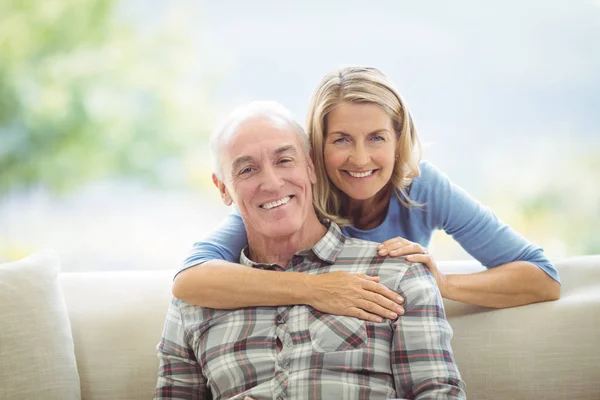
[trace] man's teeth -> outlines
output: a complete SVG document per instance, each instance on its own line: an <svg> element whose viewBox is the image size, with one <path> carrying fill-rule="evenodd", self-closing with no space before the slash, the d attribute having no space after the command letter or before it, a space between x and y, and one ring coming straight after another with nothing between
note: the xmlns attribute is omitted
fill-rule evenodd
<svg viewBox="0 0 600 400"><path fill-rule="evenodd" d="M361 178L363 178L372 175L374 171L372 169L371 171L363 172L357 172L347 171L352 177Z"/></svg>
<svg viewBox="0 0 600 400"><path fill-rule="evenodd" d="M291 198L291 196L288 196L276 201L264 204L261 207L264 209L269 210L275 207L288 203Z"/></svg>

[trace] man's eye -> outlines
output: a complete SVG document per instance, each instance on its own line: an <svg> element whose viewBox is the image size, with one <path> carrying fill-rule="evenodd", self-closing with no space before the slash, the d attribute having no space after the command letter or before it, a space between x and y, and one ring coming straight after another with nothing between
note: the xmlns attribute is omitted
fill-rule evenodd
<svg viewBox="0 0 600 400"><path fill-rule="evenodd" d="M281 164L291 163L293 160L289 158L285 158L283 159L282 159L278 162Z"/></svg>
<svg viewBox="0 0 600 400"><path fill-rule="evenodd" d="M239 172L239 175L243 175L248 174L251 172L252 172L252 167L248 167L243 169Z"/></svg>

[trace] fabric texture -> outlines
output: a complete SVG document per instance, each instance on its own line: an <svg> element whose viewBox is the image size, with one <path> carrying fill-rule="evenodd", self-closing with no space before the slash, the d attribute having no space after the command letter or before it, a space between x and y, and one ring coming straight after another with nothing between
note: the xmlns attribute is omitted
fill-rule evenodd
<svg viewBox="0 0 600 400"><path fill-rule="evenodd" d="M377 242L381 242L398 236L428 247L434 230L442 230L453 237L469 254L487 268L491 268L518 260L528 261L538 266L554 279L559 281L558 273L541 248L532 244L502 221L488 208L479 203L430 163L423 161L420 165L420 175L414 179L409 189L410 198L423 206L407 208L402 205L396 196L392 196L385 219L378 227L370 230L362 230L352 227L345 227L341 230L347 236ZM236 209L223 222L218 229L203 240L194 244L191 254L184 261L180 271L201 263L216 259L238 262L241 249L248 244L243 221Z"/></svg>
<svg viewBox="0 0 600 400"><path fill-rule="evenodd" d="M50 400L80 400L80 385L75 356L70 324L64 300L57 278L59 271L59 258L53 251L42 251L17 262L0 264L0 399L21 400L39 399Z"/></svg>
<svg viewBox="0 0 600 400"><path fill-rule="evenodd" d="M218 310L194 306L177 299L172 301L163 332L163 338L158 346L160 365L155 399L188 398L206 398L209 394L214 399L253 397L260 398L319 399L323 398L370 399L408 398L415 399L465 399L464 386L454 360L451 347L452 330L446 319L441 295L430 272L421 264L409 263L401 258L377 257L376 243L344 237L336 224L331 223L328 232L313 248L296 254L288 266L255 264L242 255L242 262L255 268L316 274L338 271L379 276L383 284L398 292L406 299L405 314L395 320L385 320L381 323L371 323L354 318L321 313L309 306L257 307L234 310Z"/></svg>
<svg viewBox="0 0 600 400"><path fill-rule="evenodd" d="M468 399L485 400L509 399L514 400L583 400L600 399L600 267L600 255L552 259L561 277L561 300L500 310L465 305L445 300L446 315L454 331L452 347L462 378L466 382ZM60 274L59 279L68 306L84 400L150 400L157 383L158 364L156 345L159 341L171 299L172 276L177 271L173 268L160 271L142 270L136 271L68 272ZM473 272L481 268L475 261L461 262L438 262L442 271ZM333 399L343 398L341 393Z"/></svg>
<svg viewBox="0 0 600 400"><path fill-rule="evenodd" d="M69 312L81 385L82 400L132 400L151 399L156 383L158 364L155 348L161 337L161 330L171 297L171 280L174 270L158 271L110 271L61 273L59 279Z"/></svg>
<svg viewBox="0 0 600 400"><path fill-rule="evenodd" d="M592 256L572 257L553 260L562 278L561 299L555 301L497 310L446 300L446 312L454 332L452 343L457 362L467 386L468 399L485 400L507 399L516 400L544 399L549 400L595 400L600 398L600 255Z"/></svg>

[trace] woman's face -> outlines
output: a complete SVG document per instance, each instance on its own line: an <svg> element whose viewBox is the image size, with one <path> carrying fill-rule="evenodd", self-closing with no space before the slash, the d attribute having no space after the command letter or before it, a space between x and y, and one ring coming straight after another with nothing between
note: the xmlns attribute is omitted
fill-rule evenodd
<svg viewBox="0 0 600 400"><path fill-rule="evenodd" d="M324 161L326 170L329 177L336 186L350 197L357 200L365 200L372 197L389 183L395 163L395 153L397 140L391 117L376 104L366 103L341 103L332 110L328 115L324 148Z"/></svg>

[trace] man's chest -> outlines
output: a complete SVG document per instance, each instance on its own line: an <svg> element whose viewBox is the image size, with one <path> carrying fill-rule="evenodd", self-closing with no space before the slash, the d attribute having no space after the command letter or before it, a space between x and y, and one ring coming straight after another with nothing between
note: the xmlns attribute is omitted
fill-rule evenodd
<svg viewBox="0 0 600 400"><path fill-rule="evenodd" d="M367 369L384 374L391 374L389 357L391 350L392 328L389 321L378 324L369 323L353 318L320 313L309 306L261 307L236 310L215 310L211 317L196 329L190 329L192 346L210 386L221 397L233 396L261 385L276 387L294 385L301 381L317 380L323 369L341 369L340 379L350 378L353 372Z"/></svg>

